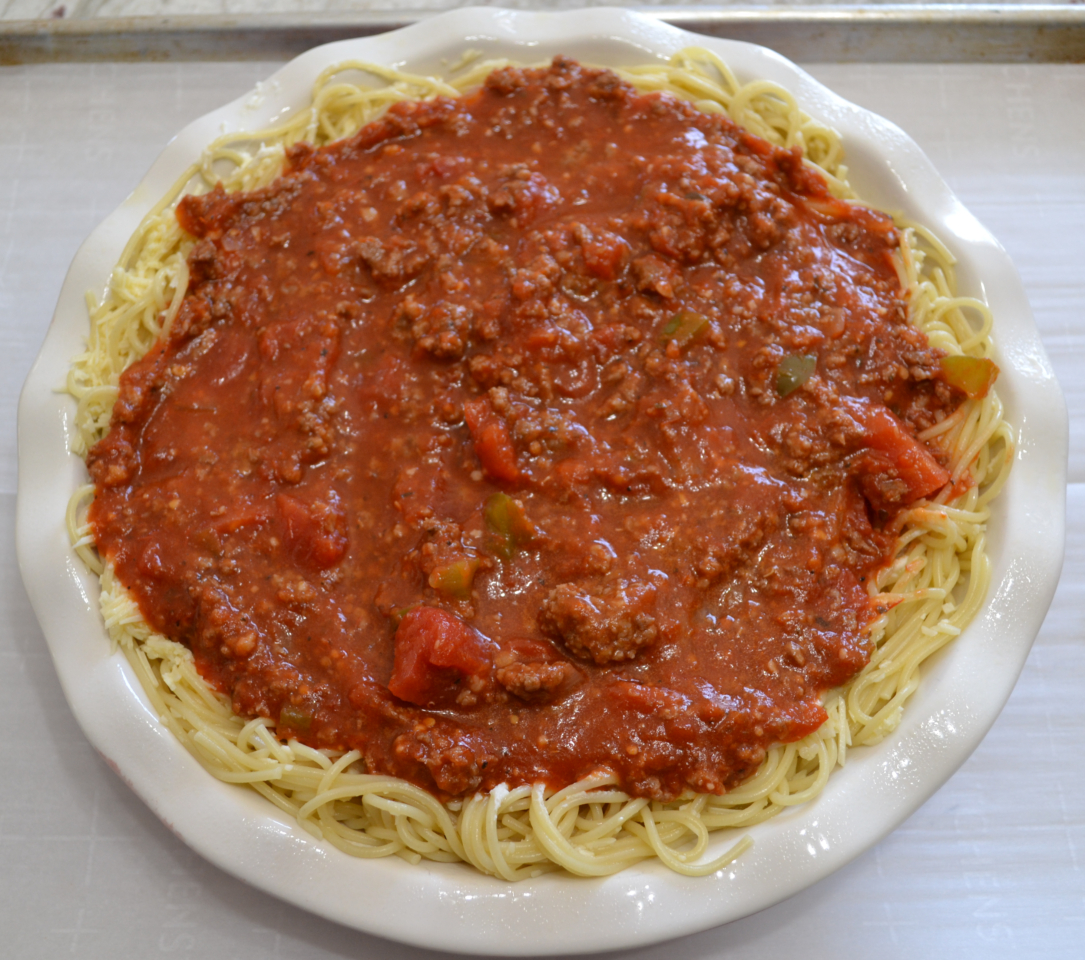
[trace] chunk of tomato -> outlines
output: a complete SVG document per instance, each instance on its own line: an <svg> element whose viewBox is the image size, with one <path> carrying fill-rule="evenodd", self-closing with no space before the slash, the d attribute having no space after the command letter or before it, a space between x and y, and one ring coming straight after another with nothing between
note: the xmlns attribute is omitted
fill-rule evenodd
<svg viewBox="0 0 1085 960"><path fill-rule="evenodd" d="M520 475L513 443L506 423L497 416L488 400L481 398L464 403L465 418L472 438L475 451L485 472L495 479L510 482L518 481Z"/></svg>
<svg viewBox="0 0 1085 960"><path fill-rule="evenodd" d="M932 494L950 481L950 475L938 462L925 445L910 434L904 424L886 408L865 401L849 399L844 402L852 414L864 428L864 440L869 448L888 457L899 479L908 487L909 502Z"/></svg>
<svg viewBox="0 0 1085 960"><path fill-rule="evenodd" d="M323 500L307 503L287 494L281 493L276 496L275 500L284 528L286 544L299 564L316 569L325 569L335 565L344 557L349 543L346 528L346 517L338 496L333 490Z"/></svg>
<svg viewBox="0 0 1085 960"><path fill-rule="evenodd" d="M479 693L488 685L493 662L494 643L459 618L439 608L420 606L412 609L402 618L395 635L393 674L388 685L390 692L398 698L420 706L439 706L453 703L466 690Z"/></svg>

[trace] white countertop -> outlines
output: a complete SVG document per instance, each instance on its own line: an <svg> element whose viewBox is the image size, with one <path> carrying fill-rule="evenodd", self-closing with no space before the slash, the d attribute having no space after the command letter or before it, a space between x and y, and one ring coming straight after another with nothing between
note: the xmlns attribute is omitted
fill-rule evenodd
<svg viewBox="0 0 1085 960"><path fill-rule="evenodd" d="M897 122L919 142L965 203L1006 246L1020 270L1049 353L1068 397L1071 436L1066 567L1054 604L1010 703L982 745L950 782L894 834L832 877L764 913L682 940L624 954L648 960L785 957L799 951L807 958L1077 958L1085 951L1085 579L1085 65L859 65L809 66L814 75L841 94ZM146 958L163 954L209 958L420 958L431 955L339 927L255 891L207 864L181 844L97 757L71 717L19 578L13 543L16 472L15 409L21 382L44 336L66 268L80 242L140 178L169 137L188 121L242 93L277 67L271 63L71 64L0 68L0 366L0 617L0 715L11 733L0 742L0 956L16 958Z"/></svg>

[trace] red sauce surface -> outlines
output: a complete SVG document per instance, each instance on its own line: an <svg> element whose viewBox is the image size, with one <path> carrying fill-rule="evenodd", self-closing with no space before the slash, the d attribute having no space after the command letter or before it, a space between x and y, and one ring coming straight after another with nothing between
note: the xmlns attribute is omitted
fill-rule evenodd
<svg viewBox="0 0 1085 960"><path fill-rule="evenodd" d="M271 717L281 733L320 747L359 748L370 771L397 774L442 796L541 780L556 788L605 767L633 794L667 799L688 788L719 793L753 773L771 744L803 737L826 717L818 699L868 662L871 609L865 582L892 550L891 522L904 506L947 482L938 454L913 439L960 400L937 377L939 355L909 323L893 259L900 237L886 216L834 200L798 157L667 96L638 94L612 76L560 59L549 70L502 70L464 99L399 104L355 136L322 149L293 148L284 176L260 191L185 198L177 215L195 237L189 291L168 337L124 374L110 432L87 457L98 490L90 513L99 545L154 627L190 646L202 675L245 716Z"/></svg>

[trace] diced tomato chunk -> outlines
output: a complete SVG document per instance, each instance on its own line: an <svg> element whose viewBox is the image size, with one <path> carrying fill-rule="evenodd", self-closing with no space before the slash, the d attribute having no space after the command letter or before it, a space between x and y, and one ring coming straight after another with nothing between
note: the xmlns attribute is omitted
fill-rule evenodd
<svg viewBox="0 0 1085 960"><path fill-rule="evenodd" d="M950 481L950 474L942 467L923 443L909 434L903 423L887 409L870 403L856 400L846 400L849 410L864 427L866 444L873 450L885 455L890 461L898 476L908 487L910 501L930 495Z"/></svg>
<svg viewBox="0 0 1085 960"><path fill-rule="evenodd" d="M493 661L494 645L487 637L472 628L458 617L438 608L422 606L411 609L402 619L395 634L394 665L388 688L396 697L419 706L446 705L454 702L464 689L480 690L488 685Z"/></svg>
<svg viewBox="0 0 1085 960"><path fill-rule="evenodd" d="M498 418L487 399L477 399L464 404L465 417L472 439L475 451L484 470L494 479L515 483L521 476L516 460L516 454L506 422Z"/></svg>
<svg viewBox="0 0 1085 960"><path fill-rule="evenodd" d="M332 491L327 499L309 504L287 494L278 494L275 499L285 530L286 542L298 563L318 569L325 569L338 563L345 555L349 541L346 531L346 517L337 495Z"/></svg>
<svg viewBox="0 0 1085 960"><path fill-rule="evenodd" d="M902 425L888 410L874 410L873 420L867 424L873 429L868 439L872 447L889 455L894 461L900 477L909 487L914 500L933 493L945 485L950 479L949 475L922 443L905 432Z"/></svg>

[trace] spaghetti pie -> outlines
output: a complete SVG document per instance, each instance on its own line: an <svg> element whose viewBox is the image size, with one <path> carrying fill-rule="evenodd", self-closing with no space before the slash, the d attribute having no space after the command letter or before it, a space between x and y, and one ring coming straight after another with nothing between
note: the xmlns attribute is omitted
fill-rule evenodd
<svg viewBox="0 0 1085 960"><path fill-rule="evenodd" d="M180 706L162 704L197 751L230 778L250 782L353 852L461 857L510 879L549 863L602 874L655 851L678 869L693 870L708 828L751 821L817 791L853 732L872 740L891 728L920 658L957 631L983 594L982 516L1007 439L990 386L997 372L960 308L941 297L923 330L914 252L890 218L843 199L801 157L683 99L644 93L615 75L559 58L546 69L495 68L470 95L401 100L353 134L329 144L289 143L281 176L256 189L187 195L177 204L173 270L154 270L154 282L176 286L153 342L121 362L105 434L87 450L94 490L87 530L120 586L146 637L133 650L152 683L169 688ZM293 757L307 758L314 773L293 783ZM951 593L962 571L969 575L963 611Z"/></svg>

